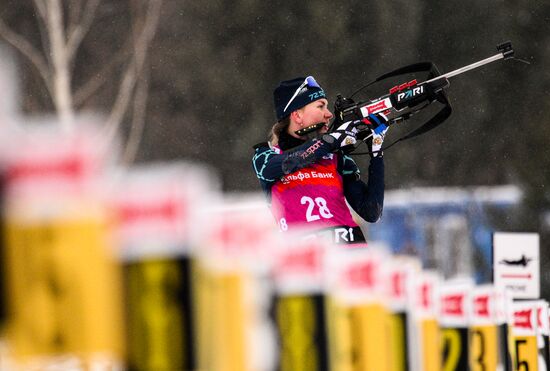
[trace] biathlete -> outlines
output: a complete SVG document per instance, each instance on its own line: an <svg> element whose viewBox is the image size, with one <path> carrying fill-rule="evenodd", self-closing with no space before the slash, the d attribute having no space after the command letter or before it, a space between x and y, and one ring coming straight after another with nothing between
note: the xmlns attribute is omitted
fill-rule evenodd
<svg viewBox="0 0 550 371"><path fill-rule="evenodd" d="M373 223L379 220L382 214L384 197L384 162L381 147L387 128L387 120L384 115L370 115L366 120L345 122L334 131L328 134L329 123L333 117L324 91L313 77L309 76L282 81L274 91L274 100L277 122L273 125L269 141L254 146L253 166L281 231L291 230L301 226L329 234L335 243L365 243L364 235L352 216L347 204L365 221ZM361 180L360 171L353 159L343 153L365 136L371 155L367 183ZM314 128L312 133L302 134Z"/></svg>

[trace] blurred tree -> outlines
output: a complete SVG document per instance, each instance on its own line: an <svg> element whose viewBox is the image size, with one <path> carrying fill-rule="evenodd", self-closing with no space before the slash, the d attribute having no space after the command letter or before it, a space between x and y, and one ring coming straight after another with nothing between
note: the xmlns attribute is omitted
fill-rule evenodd
<svg viewBox="0 0 550 371"><path fill-rule="evenodd" d="M198 2L164 1L155 40L149 44L150 58L145 60L140 73L134 73L134 83L124 85L136 96L130 100L117 100L118 76L124 76L133 42L142 34L137 26L128 41L125 37L138 18L145 22L154 11L145 12L141 0L126 2L90 0L65 4L64 13L85 15L84 4L96 5L95 16L74 60L72 85L86 88L75 89L74 104L79 108L108 110L117 101L122 106L133 104L133 115L114 115L117 122L130 122L132 116L145 125L142 143L137 154L139 161L191 158L207 163L220 172L227 190L257 190L257 182L251 169L252 145L265 139L275 119L272 104L272 92L278 81L300 75L313 74L326 90L332 103L337 93L348 95L376 76L403 65L425 60L433 60L444 73L493 54L498 43L511 38L518 55L533 63L498 62L452 79L449 94L455 112L444 125L427 134L395 146L386 153L387 187L396 188L418 185L443 186L519 183L525 186L541 208L548 206L547 174L538 164L547 164L548 139L545 112L550 101L542 98L548 95L550 79L542 66L549 59L548 50L550 4L533 0L491 0L483 3L467 0L461 4L423 0L378 2L351 0L341 4L329 1L303 2L237 0L230 3L217 0ZM29 1L2 7L3 22L35 44L41 40L33 5ZM25 73L25 107L31 111L48 109L47 92L37 81L38 73ZM388 142L412 129L418 121L413 120L389 131ZM359 166L366 171L368 157L356 156ZM122 127L127 137L140 137L130 133L129 127L140 128L135 124ZM364 99L373 97L370 91L360 95ZM381 87L380 94L392 85Z"/></svg>
<svg viewBox="0 0 550 371"><path fill-rule="evenodd" d="M131 159L134 155L143 123L144 108L147 98L147 76L145 66L148 49L156 31L162 0L147 1L131 0L124 14L131 14L128 34L129 42L123 53L113 53L109 58L84 61L87 65L94 64L94 70L82 84L76 86L73 74L80 74L81 70L74 72L75 63L80 48L96 19L97 13L113 6L113 4L101 4L101 0L75 1L65 3L59 0L34 0L32 9L27 3L22 7L7 4L0 19L0 37L24 55L38 72L51 99L60 123L67 131L74 125L74 109L84 107L88 98L99 90L107 79L111 70L124 64L116 97L113 102L105 127L106 140L111 141L118 129L132 101L134 101L134 131L130 137L125 158ZM34 31L26 35L30 23L34 25ZM17 22L23 18L25 23ZM97 40L90 40L93 44ZM123 31L120 27L117 32Z"/></svg>

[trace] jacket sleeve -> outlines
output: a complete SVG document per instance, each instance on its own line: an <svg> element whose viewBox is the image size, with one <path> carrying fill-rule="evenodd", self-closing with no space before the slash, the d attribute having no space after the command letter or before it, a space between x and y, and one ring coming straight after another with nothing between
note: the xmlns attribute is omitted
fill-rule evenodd
<svg viewBox="0 0 550 371"><path fill-rule="evenodd" d="M382 215L384 198L384 191L385 187L384 178L384 163L382 157L376 157L371 159L368 171L368 178L367 183L363 182L359 176L359 170L353 160L345 155L341 171L344 181L344 194L347 201L354 211L362 218L366 221L373 223L378 221Z"/></svg>
<svg viewBox="0 0 550 371"><path fill-rule="evenodd" d="M319 139L313 139L293 149L279 154L269 147L265 146L257 148L252 160L254 169L259 180L265 182L274 182L282 177L312 164L319 160L324 156L333 151L334 145Z"/></svg>

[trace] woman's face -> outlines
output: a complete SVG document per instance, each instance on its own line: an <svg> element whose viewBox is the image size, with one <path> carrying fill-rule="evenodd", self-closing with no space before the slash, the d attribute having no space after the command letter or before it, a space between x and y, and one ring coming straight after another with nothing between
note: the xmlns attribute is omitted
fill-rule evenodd
<svg viewBox="0 0 550 371"><path fill-rule="evenodd" d="M329 123L333 116L333 115L328 108L328 101L324 98L313 102L293 112L290 117L290 124L288 128L289 135L299 138L299 136L295 134L295 131L320 123L326 124L317 132L321 134L328 132Z"/></svg>

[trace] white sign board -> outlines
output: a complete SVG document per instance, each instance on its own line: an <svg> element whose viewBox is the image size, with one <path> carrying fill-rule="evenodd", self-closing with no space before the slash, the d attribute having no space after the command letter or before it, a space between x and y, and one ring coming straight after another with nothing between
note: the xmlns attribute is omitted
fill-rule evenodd
<svg viewBox="0 0 550 371"><path fill-rule="evenodd" d="M538 299L540 295L540 271L539 248L539 235L536 233L510 233L498 232L493 234L493 279L496 286L508 289L513 299Z"/></svg>
<svg viewBox="0 0 550 371"><path fill-rule="evenodd" d="M439 300L440 304L439 309L439 319L441 326L450 328L457 327L457 328L466 327L470 324L471 311L472 304L471 295L474 285L472 281L468 280L460 281L447 281L442 283L439 289Z"/></svg>

